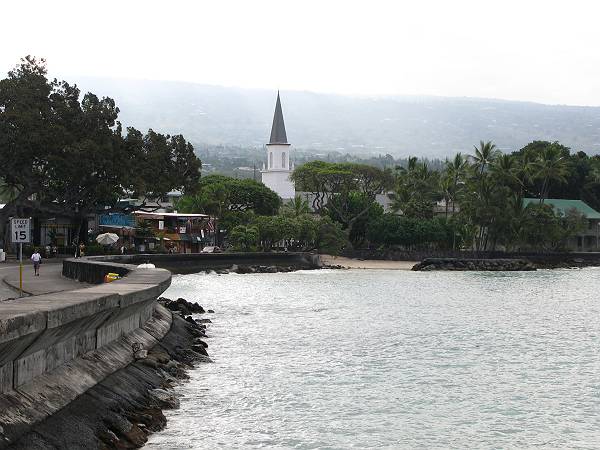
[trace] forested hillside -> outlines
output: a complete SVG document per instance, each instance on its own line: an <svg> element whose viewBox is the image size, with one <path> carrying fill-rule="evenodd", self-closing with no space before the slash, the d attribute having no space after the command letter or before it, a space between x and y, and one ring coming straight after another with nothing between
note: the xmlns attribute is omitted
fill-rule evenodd
<svg viewBox="0 0 600 450"><path fill-rule="evenodd" d="M600 152L600 107L555 106L521 102L465 98L409 97L365 98L302 92L283 91L281 96L289 141L299 148L328 152L336 150L342 153L409 155L441 157L468 150L480 140L493 140L503 152L517 150L533 140L559 141L573 149L595 154ZM183 133L198 147L204 144L238 145L243 147L262 146L268 139L276 95L276 91L229 88L177 82L90 78L78 78L78 83L84 93L88 90L114 98L121 109L120 118L125 126L131 125L141 129L154 128L172 133Z"/></svg>

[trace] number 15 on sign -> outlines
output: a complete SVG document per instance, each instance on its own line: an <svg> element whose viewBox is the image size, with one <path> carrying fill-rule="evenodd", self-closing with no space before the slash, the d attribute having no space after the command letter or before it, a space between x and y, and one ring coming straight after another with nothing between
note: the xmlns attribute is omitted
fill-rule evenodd
<svg viewBox="0 0 600 450"><path fill-rule="evenodd" d="M13 243L30 243L30 218L14 218L11 220L12 226L12 232L11 234Z"/></svg>
<svg viewBox="0 0 600 450"><path fill-rule="evenodd" d="M13 243L19 243L19 282L20 294L22 297L22 275L23 271L22 252L22 247L23 243L30 243L30 218L11 218L11 239Z"/></svg>

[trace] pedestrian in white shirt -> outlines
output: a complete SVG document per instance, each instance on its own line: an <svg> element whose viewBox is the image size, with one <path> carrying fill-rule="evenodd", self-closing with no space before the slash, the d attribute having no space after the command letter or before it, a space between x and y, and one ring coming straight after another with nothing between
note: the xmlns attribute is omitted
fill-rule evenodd
<svg viewBox="0 0 600 450"><path fill-rule="evenodd" d="M34 274L35 276L39 276L39 269L41 262L42 258L40 254L38 249L35 249L35 252L32 254L31 259L33 263L34 270Z"/></svg>

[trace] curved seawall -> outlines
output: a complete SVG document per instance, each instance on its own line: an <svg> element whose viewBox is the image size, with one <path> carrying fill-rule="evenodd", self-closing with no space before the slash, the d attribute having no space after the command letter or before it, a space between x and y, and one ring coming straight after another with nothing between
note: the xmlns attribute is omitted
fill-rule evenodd
<svg viewBox="0 0 600 450"><path fill-rule="evenodd" d="M125 277L116 282L56 293L27 297L0 303L0 448L7 448L37 423L57 412L110 375L134 361L132 346L139 343L145 350L153 347L170 331L172 320L172 314L155 301L170 286L171 274L166 269L143 270L131 265L82 259L64 261L63 274L90 283L99 283L107 272L117 272Z"/></svg>
<svg viewBox="0 0 600 450"><path fill-rule="evenodd" d="M118 255L91 257L90 260L103 261L108 266L121 266L115 263L139 264L149 262L161 268L167 269L174 273L182 274L195 273L209 269L213 270L228 269L233 265L244 266L290 266L296 269L313 269L322 267L320 256L316 254L297 252L276 252L270 253L252 252L244 253L226 253L204 254L200 253L184 254L150 254ZM66 276L88 282L95 279L94 273L86 273L85 267L77 265L71 267L63 266L67 273L62 272Z"/></svg>
<svg viewBox="0 0 600 450"><path fill-rule="evenodd" d="M64 260L62 270L62 276L89 284L72 290L33 296L0 302L0 448L37 449L137 448L144 444L149 432L161 430L166 422L160 408L166 407L153 397L152 390L165 387L165 369L175 370L175 376L203 355L194 351L199 325L187 322L156 302L158 298L171 284L171 272L186 273L230 267L234 265L286 266L298 269L321 267L319 256L305 253L153 255L103 256ZM104 276L109 272L118 273L123 278L112 283L103 283ZM135 360L134 347L149 350L147 359ZM136 264L152 261L158 269L137 269Z"/></svg>

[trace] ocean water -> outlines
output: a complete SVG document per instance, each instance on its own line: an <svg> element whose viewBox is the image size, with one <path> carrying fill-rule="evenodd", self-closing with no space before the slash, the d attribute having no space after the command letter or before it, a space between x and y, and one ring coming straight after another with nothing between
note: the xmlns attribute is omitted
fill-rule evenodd
<svg viewBox="0 0 600 450"><path fill-rule="evenodd" d="M176 389L181 398L181 409L167 412L168 427L150 437L147 449L342 448L600 448L600 269L583 269L515 273L471 272L419 272L380 270L320 271L246 275L177 275L165 295L174 298L181 296L215 310L208 333L209 352L215 363L200 365L190 372L191 380Z"/></svg>

